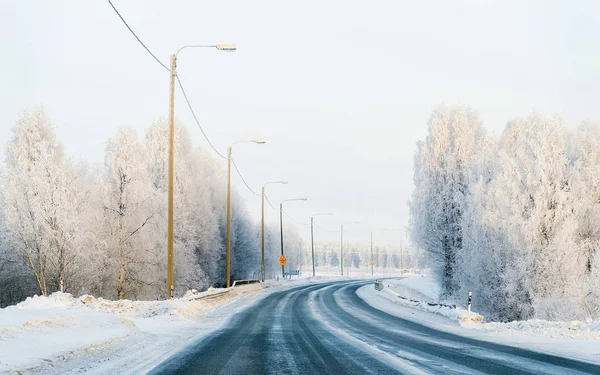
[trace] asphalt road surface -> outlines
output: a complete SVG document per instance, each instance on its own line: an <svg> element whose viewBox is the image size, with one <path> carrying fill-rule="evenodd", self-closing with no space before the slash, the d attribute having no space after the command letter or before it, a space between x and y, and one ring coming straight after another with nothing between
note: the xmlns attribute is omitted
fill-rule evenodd
<svg viewBox="0 0 600 375"><path fill-rule="evenodd" d="M356 290L367 282L347 281L306 286L271 294L233 318L225 328L189 346L156 367L150 374L413 374L600 374L600 366L518 348L475 340L437 330L387 314L370 306L356 295Z"/></svg>

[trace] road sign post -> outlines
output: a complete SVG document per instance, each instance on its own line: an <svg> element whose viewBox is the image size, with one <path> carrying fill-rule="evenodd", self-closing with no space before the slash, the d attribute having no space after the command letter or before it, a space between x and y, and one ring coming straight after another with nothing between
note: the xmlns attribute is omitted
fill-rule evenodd
<svg viewBox="0 0 600 375"><path fill-rule="evenodd" d="M282 268L282 272L284 279L285 277L285 275L284 268L286 264L286 260L287 261L283 253L279 259L280 264Z"/></svg>

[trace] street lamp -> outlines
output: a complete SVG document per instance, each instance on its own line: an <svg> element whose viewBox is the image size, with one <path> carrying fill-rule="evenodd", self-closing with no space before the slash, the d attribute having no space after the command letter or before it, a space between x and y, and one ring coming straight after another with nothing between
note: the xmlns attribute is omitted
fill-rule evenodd
<svg viewBox="0 0 600 375"><path fill-rule="evenodd" d="M342 224L341 225L341 241L340 256L341 274L343 276L343 236L344 224ZM347 222L346 224L359 224L359 222Z"/></svg>
<svg viewBox="0 0 600 375"><path fill-rule="evenodd" d="M235 44L219 44L215 46L215 47L220 50L232 52L237 50L237 48Z"/></svg>
<svg viewBox="0 0 600 375"><path fill-rule="evenodd" d="M333 215L333 213L321 213L317 214L313 214L311 217L311 240L312 258L313 278L315 275L315 269L314 250L314 218L315 216L326 215Z"/></svg>
<svg viewBox="0 0 600 375"><path fill-rule="evenodd" d="M262 203L261 226L261 281L265 282L265 238L264 219L265 187L269 184L288 184L288 182L284 180L280 181L267 182L263 185L262 190Z"/></svg>
<svg viewBox="0 0 600 375"><path fill-rule="evenodd" d="M175 78L177 74L176 70L178 53L187 48L214 48L225 51L235 51L237 47L233 44L219 44L217 45L190 45L181 47L175 54L171 55L170 99L170 111L169 115L170 119L169 154L169 169L168 206L168 295L169 299L173 299L174 289L174 136L174 110L175 88Z"/></svg>
<svg viewBox="0 0 600 375"><path fill-rule="evenodd" d="M247 141L235 141L232 145L228 147L227 158L228 162L227 177L227 233L226 262L226 285L228 289L230 286L230 271L231 261L230 263L231 255L231 161L232 149L235 144L240 143L248 143L263 144L266 142L262 140L251 140Z"/></svg>
<svg viewBox="0 0 600 375"><path fill-rule="evenodd" d="M284 247L283 232L282 215L283 209L282 211L283 204L284 202L291 201L299 201L297 200L305 201L308 199L306 198L296 198L294 199L287 199L280 202L280 224L281 244L281 255L283 258L284 254ZM282 278L285 278L284 266L282 264Z"/></svg>

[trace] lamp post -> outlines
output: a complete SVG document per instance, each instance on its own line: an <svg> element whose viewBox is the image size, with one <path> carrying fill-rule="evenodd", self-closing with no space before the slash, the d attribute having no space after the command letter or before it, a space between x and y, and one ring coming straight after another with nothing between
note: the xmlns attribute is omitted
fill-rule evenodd
<svg viewBox="0 0 600 375"><path fill-rule="evenodd" d="M261 281L265 282L265 233L264 212L265 204L264 206L265 200L265 187L269 184L288 184L288 182L284 180L280 181L269 182L265 183L262 188L262 198L261 229Z"/></svg>
<svg viewBox="0 0 600 375"><path fill-rule="evenodd" d="M341 225L341 241L340 256L341 274L343 276L343 236L344 224L342 224ZM359 222L347 222L346 224L359 224Z"/></svg>
<svg viewBox="0 0 600 375"><path fill-rule="evenodd" d="M177 74L176 70L177 66L177 59L179 52L186 48L215 48L224 51L234 51L238 48L233 44L220 44L216 45L189 45L181 47L175 54L171 55L170 93L170 110L169 114L170 124L169 149L169 169L168 176L169 180L168 195L168 298L172 300L174 292L174 140L175 136L174 125L174 111L175 89L175 78Z"/></svg>
<svg viewBox="0 0 600 375"><path fill-rule="evenodd" d="M235 144L240 143L248 143L263 144L266 142L262 140L251 140L247 141L239 141L235 142L230 146L228 147L227 158L228 162L227 175L227 230L226 235L227 239L226 254L226 285L228 289L230 286L230 271L231 261L230 263L231 255L231 163L232 149Z"/></svg>
<svg viewBox="0 0 600 375"><path fill-rule="evenodd" d="M313 278L315 275L315 268L314 249L314 218L315 216L326 215L333 215L333 213L321 213L317 214L313 214L311 217L311 240L312 258Z"/></svg>
<svg viewBox="0 0 600 375"><path fill-rule="evenodd" d="M284 247L283 232L282 215L283 209L282 211L283 204L284 202L291 201L299 201L297 200L305 201L308 199L306 198L297 198L293 199L287 199L280 202L280 226L281 246L281 256L284 256ZM285 278L284 266L282 264L282 278Z"/></svg>

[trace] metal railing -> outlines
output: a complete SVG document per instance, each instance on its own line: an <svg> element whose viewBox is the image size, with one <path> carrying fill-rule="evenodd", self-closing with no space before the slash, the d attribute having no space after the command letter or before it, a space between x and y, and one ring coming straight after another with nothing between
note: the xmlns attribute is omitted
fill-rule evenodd
<svg viewBox="0 0 600 375"><path fill-rule="evenodd" d="M251 279L247 280L235 280L232 285L231 288L235 287L236 285L249 284L260 283L262 286L262 282L260 280L256 279Z"/></svg>

